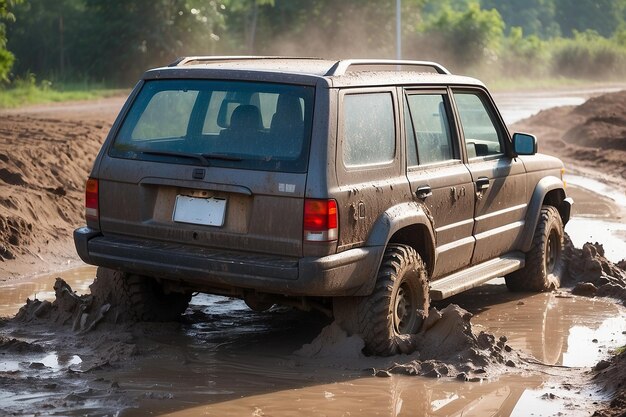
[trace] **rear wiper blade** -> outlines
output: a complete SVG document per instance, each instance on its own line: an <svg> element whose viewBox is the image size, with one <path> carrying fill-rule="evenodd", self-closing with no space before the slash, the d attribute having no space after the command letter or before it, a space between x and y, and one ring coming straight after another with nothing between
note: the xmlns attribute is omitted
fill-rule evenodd
<svg viewBox="0 0 626 417"><path fill-rule="evenodd" d="M183 152L171 151L149 150L142 150L137 152L149 155L179 157L198 160L202 166L210 166L208 159L204 155L200 154Z"/></svg>
<svg viewBox="0 0 626 417"><path fill-rule="evenodd" d="M212 159L228 161L242 161L243 159L244 158L224 154L204 153L200 155L207 159Z"/></svg>

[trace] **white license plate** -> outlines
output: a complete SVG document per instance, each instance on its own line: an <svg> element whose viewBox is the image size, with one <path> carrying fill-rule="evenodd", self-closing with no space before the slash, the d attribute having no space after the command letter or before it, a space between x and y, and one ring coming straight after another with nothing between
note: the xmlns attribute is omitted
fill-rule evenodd
<svg viewBox="0 0 626 417"><path fill-rule="evenodd" d="M177 195L173 215L173 221L177 222L221 227L224 223L226 203L226 199L220 198L197 198L181 195Z"/></svg>

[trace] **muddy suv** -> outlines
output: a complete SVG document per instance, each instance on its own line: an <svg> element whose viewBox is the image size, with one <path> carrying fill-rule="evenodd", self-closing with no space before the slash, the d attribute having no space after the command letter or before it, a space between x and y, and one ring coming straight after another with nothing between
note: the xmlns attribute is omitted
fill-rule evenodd
<svg viewBox="0 0 626 417"><path fill-rule="evenodd" d="M572 201L566 197L561 160L536 153L537 143L533 135L515 134L511 137L485 86L475 79L453 75L436 63L416 61L359 60L330 61L318 59L255 57L186 57L166 67L147 71L129 97L97 157L86 188L86 226L74 231L77 252L86 263L99 266L98 279L112 280L141 320L169 320L183 313L194 291L242 298L254 310L265 310L277 303L319 309L331 314L350 332L362 335L369 353L389 356L398 350L404 334L419 332L432 300L440 300L502 275L511 290L547 291L558 286L562 267L563 228L569 218Z"/></svg>

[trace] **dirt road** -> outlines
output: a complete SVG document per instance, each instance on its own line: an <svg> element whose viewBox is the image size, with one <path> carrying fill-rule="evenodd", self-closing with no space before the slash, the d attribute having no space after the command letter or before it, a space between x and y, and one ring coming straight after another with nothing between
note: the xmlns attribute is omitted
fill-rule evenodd
<svg viewBox="0 0 626 417"><path fill-rule="evenodd" d="M183 323L149 324L113 324L106 318L92 331L82 333L79 316L30 305L25 318L0 321L0 413L23 415L213 415L432 415L588 415L607 402L608 394L623 377L611 364L593 385L591 367L609 356L611 349L626 343L626 309L611 299L573 296L568 291L534 295L509 293L498 280L450 300L475 316L452 315L433 327L450 335L436 340L450 340L466 348L463 355L445 354L445 344L417 353L385 359L366 358L361 354L359 340L336 331L325 317L278 308L266 313L252 313L238 300L201 295L194 297ZM0 114L0 257L0 279L6 280L0 293L0 316L12 316L27 297L54 299L53 279L60 275L79 293L86 293L96 271L91 267L35 277L31 274L64 269L78 264L70 239L70 231L82 221L82 185L96 153L123 100L118 98L92 103L50 106ZM579 187L569 187L578 202L576 209L584 230L591 220L602 220L609 230L623 223L625 206L610 194L623 195L625 188L615 170L610 173L617 178L605 198ZM595 264L610 271L609 264L596 255L576 264L585 276ZM533 122L524 122L514 129L532 131ZM555 129L550 131L546 141L561 141ZM494 335L477 338L481 330ZM511 109L520 101L510 97ZM559 143L545 148L559 150ZM544 113L538 120L551 119Z"/></svg>

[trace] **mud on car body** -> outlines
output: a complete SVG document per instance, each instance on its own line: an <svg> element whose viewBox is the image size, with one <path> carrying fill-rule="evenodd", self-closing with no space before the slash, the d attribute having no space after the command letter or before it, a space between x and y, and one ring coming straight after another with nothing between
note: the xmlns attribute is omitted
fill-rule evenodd
<svg viewBox="0 0 626 417"><path fill-rule="evenodd" d="M132 304L140 319L169 320L183 313L193 291L240 297L254 310L264 310L277 303L326 310L348 331L363 336L368 354L388 355L397 352L403 335L418 332L425 318L431 299L443 299L502 275L512 290L546 291L558 286L562 269L563 226L568 222L572 199L566 198L562 162L555 158L538 154L536 138L526 134L510 135L487 89L479 80L453 75L437 63L417 61L357 60L328 61L319 59L256 57L190 57L145 73L122 109L95 162L86 190L86 226L74 231L77 252L86 263L99 266L97 278L116 281L121 299Z"/></svg>

